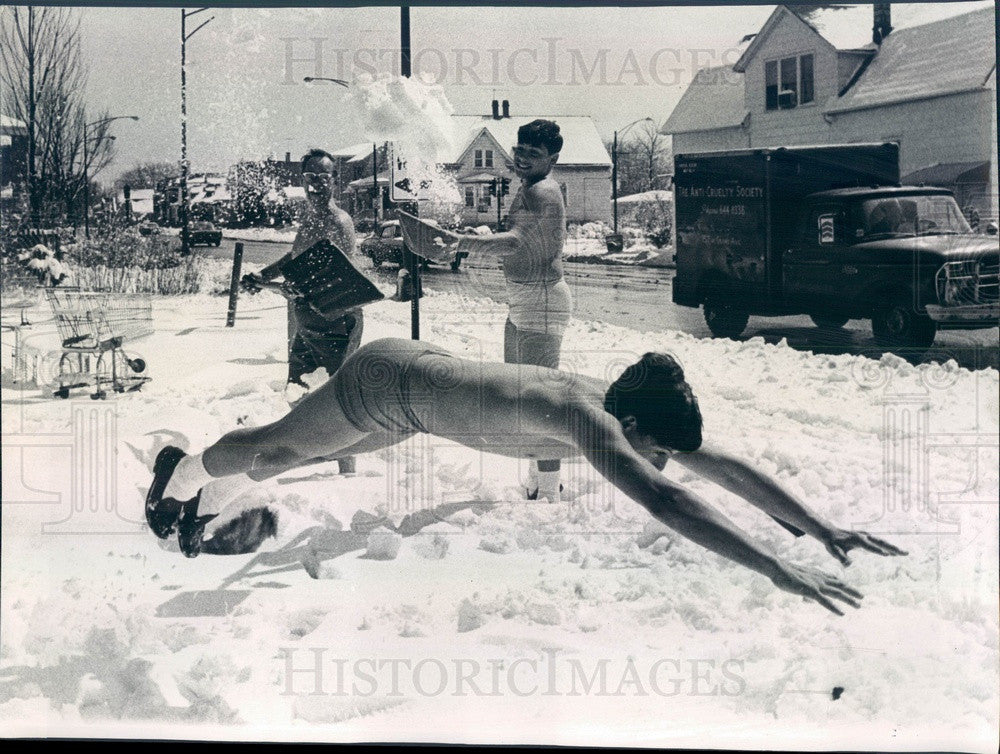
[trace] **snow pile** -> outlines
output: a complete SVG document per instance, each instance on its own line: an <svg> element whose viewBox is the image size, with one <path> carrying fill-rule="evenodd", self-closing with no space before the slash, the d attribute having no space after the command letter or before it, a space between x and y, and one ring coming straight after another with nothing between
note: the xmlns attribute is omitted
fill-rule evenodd
<svg viewBox="0 0 1000 754"><path fill-rule="evenodd" d="M607 235L612 233L613 229L605 223L597 221L580 224L573 223L569 225L567 232L567 237L573 239L596 239L603 242Z"/></svg>
<svg viewBox="0 0 1000 754"><path fill-rule="evenodd" d="M670 351L681 361L703 409L707 441L750 460L835 524L870 530L911 551L904 559L856 553L843 578L867 595L862 608L839 619L667 530L580 460L563 463L564 503L527 503L520 494L527 464L423 436L357 460L357 475L339 476L335 464L302 467L258 487L240 505L267 505L278 513L278 537L256 555L186 559L145 532L141 510L153 457L167 443L197 451L233 427L262 425L286 413L284 300L266 291L242 304L236 328L225 328L225 300L202 295L155 301L156 335L138 345L154 381L105 403L45 400L4 387L3 435L19 452L4 451L3 588L0 597L0 713L5 733L343 740L495 740L497 729L516 742L746 747L995 749L998 644L997 371L970 372L953 364L912 366L899 358L813 355L762 341L699 340L678 332L643 333L598 322L572 321L566 334L562 368L610 380L647 350ZM469 359L501 360L504 305L463 295L427 293L420 306L423 338ZM841 571L816 540L793 538L756 509L671 462L666 471L761 542L795 563ZM409 332L409 305L382 300L366 309L365 341ZM72 453L95 452L113 426L115 475L78 477ZM73 498L79 482L99 504L113 477L110 508ZM114 409L115 421L86 422L104 407Z"/></svg>
<svg viewBox="0 0 1000 754"><path fill-rule="evenodd" d="M291 228L259 228L225 229L223 233L224 237L229 239L256 242L293 243L298 229L292 226Z"/></svg>

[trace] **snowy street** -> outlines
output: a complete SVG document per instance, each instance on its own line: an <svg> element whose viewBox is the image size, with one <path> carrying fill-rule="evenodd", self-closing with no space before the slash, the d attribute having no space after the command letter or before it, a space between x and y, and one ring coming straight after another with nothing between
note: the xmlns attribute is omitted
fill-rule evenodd
<svg viewBox="0 0 1000 754"><path fill-rule="evenodd" d="M566 278L571 287L578 317L650 332L680 331L698 338L711 337L701 309L677 306L670 300L674 269L627 265L588 264L565 262ZM885 351L874 342L870 320L851 320L840 330L824 331L817 327L807 315L781 317L752 317L743 338L759 337L774 345L784 340L796 350L835 355L848 354L878 359ZM942 363L953 359L961 366L971 369L1000 368L1000 331L993 327L978 330L942 331L937 334L933 347L927 353L917 355L915 360ZM502 274L496 266L470 259L464 262L458 275L452 274L447 267L433 266L423 272L423 285L428 290L490 299L502 303L506 301ZM288 245L283 243L244 241L244 263L256 267L272 262L287 251ZM227 238L219 248L198 248L197 255L232 261L235 241ZM393 286L398 269L390 264L371 274L387 286ZM362 257L359 263L368 271L370 262Z"/></svg>
<svg viewBox="0 0 1000 754"><path fill-rule="evenodd" d="M708 439L753 461L834 522L884 535L911 553L896 560L860 553L842 570L815 541L795 540L766 517L718 488L668 464L666 471L789 559L839 572L866 595L862 608L841 618L775 590L766 580L669 533L659 538L649 516L579 462L564 466L567 501L557 507L521 500L519 463L426 438L359 460L357 476L339 477L335 465L304 468L263 486L242 504L269 504L279 515L279 536L256 555L185 559L148 534L140 513L152 458L165 443L198 450L235 425L266 422L283 414L285 307L272 293L242 302L236 328L224 328L225 297L204 295L155 300L155 335L133 345L148 361L152 381L141 391L94 403L82 389L65 402L4 382L4 574L0 708L11 734L109 735L102 718L121 720L111 735L326 740L440 740L695 745L711 730L714 744L768 747L810 745L932 748L960 740L970 749L987 750L996 719L997 607L997 371L963 369L954 364L911 366L899 358L813 355L762 341L700 340L679 332L651 334L577 318L567 334L562 368L608 377L646 350L668 350L680 359L701 402ZM493 301L431 292L423 299L423 338L471 358L500 359L503 307ZM369 306L364 340L407 332L409 306L388 301ZM30 337L43 350L45 325ZM613 730L594 721L615 718Z"/></svg>

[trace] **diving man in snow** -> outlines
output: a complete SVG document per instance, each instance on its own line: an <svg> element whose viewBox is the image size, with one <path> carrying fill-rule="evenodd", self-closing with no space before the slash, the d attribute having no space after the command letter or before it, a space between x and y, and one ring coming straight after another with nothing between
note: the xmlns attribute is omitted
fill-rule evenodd
<svg viewBox="0 0 1000 754"><path fill-rule="evenodd" d="M904 555L903 550L862 532L844 530L829 523L748 464L702 445L702 421L698 403L678 363L668 354L647 353L609 386L600 380L537 366L480 362L458 358L421 340L379 339L352 354L328 382L305 397L284 418L262 427L237 429L193 457L170 445L160 452L154 464L154 478L146 499L146 518L155 535L165 539L176 530L181 548L190 558L199 553L206 523L218 512L199 509L202 488L227 481L248 486L320 457L374 452L424 432L476 449L519 458L563 458L581 454L608 480L665 525L706 548L770 578L775 585L842 614L834 599L858 608L861 594L835 577L788 562L763 547L687 489L659 474L671 456L684 466L745 499L786 526L815 537L845 566L851 549L860 548L882 555Z"/></svg>

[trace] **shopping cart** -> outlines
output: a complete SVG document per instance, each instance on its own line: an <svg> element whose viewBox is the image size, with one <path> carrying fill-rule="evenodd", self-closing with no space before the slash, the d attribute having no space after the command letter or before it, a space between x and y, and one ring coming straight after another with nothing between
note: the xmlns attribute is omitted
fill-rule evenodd
<svg viewBox="0 0 1000 754"><path fill-rule="evenodd" d="M152 333L151 300L149 294L126 294L80 290L68 288L52 288L46 290L62 343L62 350L54 394L61 398L68 398L70 389L94 385L93 399L105 399L107 388L119 393L137 390L151 378L145 375L146 363L139 355L126 353L122 345Z"/></svg>

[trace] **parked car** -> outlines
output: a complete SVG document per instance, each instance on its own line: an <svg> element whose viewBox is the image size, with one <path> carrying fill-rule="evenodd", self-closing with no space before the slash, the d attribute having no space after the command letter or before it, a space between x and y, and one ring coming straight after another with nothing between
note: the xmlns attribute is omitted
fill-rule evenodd
<svg viewBox="0 0 1000 754"><path fill-rule="evenodd" d="M207 245L220 246L222 238L222 231L214 226L211 222L205 221L199 221L191 223L189 230L189 242L191 246L198 245Z"/></svg>
<svg viewBox="0 0 1000 754"><path fill-rule="evenodd" d="M398 219L380 223L373 235L362 242L360 248L361 253L370 258L376 268L387 262L403 267L408 265L409 249L405 248L401 229ZM468 252L458 252L450 265L452 271L458 272L461 260L468 256ZM424 258L421 263L425 268L432 263Z"/></svg>
<svg viewBox="0 0 1000 754"><path fill-rule="evenodd" d="M871 319L875 342L884 347L928 348L938 329L975 329L996 327L1000 318L998 299L998 254L996 237L973 234L950 191L940 188L898 185L898 145L884 144L777 148L678 155L675 164L677 271L673 286L674 303L691 307L703 306L707 324L716 337L738 337L751 316L809 315L819 328L840 328L850 319Z"/></svg>
<svg viewBox="0 0 1000 754"><path fill-rule="evenodd" d="M155 235L161 233L161 228L157 223L150 221L145 221L138 224L137 229L140 235L147 236Z"/></svg>
<svg viewBox="0 0 1000 754"><path fill-rule="evenodd" d="M353 220L354 222L355 230L360 233L364 233L374 230L376 224L372 213L369 211L359 213Z"/></svg>

